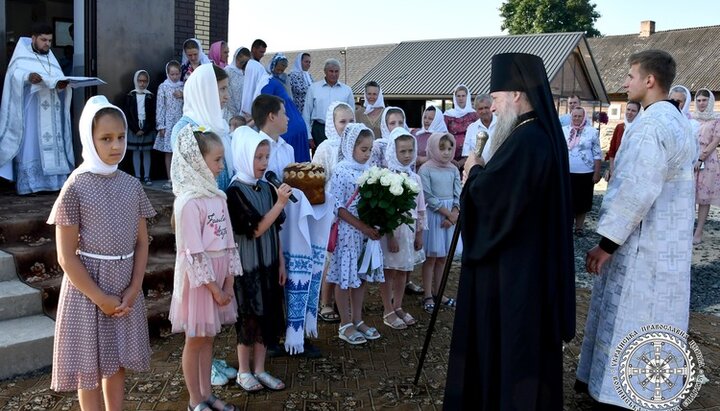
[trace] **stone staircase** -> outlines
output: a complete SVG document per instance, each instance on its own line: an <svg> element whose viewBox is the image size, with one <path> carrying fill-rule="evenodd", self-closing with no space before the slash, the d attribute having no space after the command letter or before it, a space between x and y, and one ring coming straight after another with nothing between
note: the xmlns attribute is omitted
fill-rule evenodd
<svg viewBox="0 0 720 411"><path fill-rule="evenodd" d="M57 195L44 195L21 197L7 193L0 193L0 271L0 359L0 380L47 367L51 365L55 314L63 274L57 263L54 227L45 223ZM147 189L147 195L159 215L148 221L148 230L151 238L149 259L143 284L151 336L159 335L161 331L170 327L167 319L173 282L174 250L174 235L170 226L170 217L172 213L173 193L158 189Z"/></svg>
<svg viewBox="0 0 720 411"><path fill-rule="evenodd" d="M13 256L4 252L0 251L0 359L0 379L6 378L51 366L54 328L54 321L42 313L41 291L25 284L18 279Z"/></svg>

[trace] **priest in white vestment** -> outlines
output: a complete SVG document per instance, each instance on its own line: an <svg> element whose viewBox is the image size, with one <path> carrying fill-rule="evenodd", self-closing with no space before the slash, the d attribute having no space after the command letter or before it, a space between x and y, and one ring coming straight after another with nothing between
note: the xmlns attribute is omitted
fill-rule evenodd
<svg viewBox="0 0 720 411"><path fill-rule="evenodd" d="M695 196L693 166L697 158L696 144L689 121L673 102L665 99L675 74L675 62L667 52L656 50L647 50L632 55L629 60L631 67L624 85L630 100L640 101L645 111L628 131L616 156L615 173L610 181L601 208L597 231L602 237L599 245L588 252L586 266L587 272L596 273L577 373L576 389L586 389L592 398L602 403L625 408L629 407L619 394L613 380L618 374L618 366L611 360L625 337L634 332L643 334L642 327L657 324L666 325L687 332L689 317L690 277Z"/></svg>
<svg viewBox="0 0 720 411"><path fill-rule="evenodd" d="M0 177L16 182L17 194L27 194L40 191L58 191L75 165L73 150L70 114L71 90L58 62L50 49L52 41L52 30L49 26L38 25L33 27L32 38L21 37L10 61L5 78L0 115Z"/></svg>

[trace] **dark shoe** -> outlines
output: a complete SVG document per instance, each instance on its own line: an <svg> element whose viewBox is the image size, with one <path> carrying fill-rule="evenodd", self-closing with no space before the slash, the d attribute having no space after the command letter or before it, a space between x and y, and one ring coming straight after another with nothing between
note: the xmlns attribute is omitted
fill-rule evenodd
<svg viewBox="0 0 720 411"><path fill-rule="evenodd" d="M589 391L588 384L576 379L574 385L574 391L579 394L588 394L589 396Z"/></svg>
<svg viewBox="0 0 720 411"><path fill-rule="evenodd" d="M273 358L282 357L287 355L287 353L284 348L284 347L278 344L271 344L273 345L268 345L266 351L266 356L269 358Z"/></svg>

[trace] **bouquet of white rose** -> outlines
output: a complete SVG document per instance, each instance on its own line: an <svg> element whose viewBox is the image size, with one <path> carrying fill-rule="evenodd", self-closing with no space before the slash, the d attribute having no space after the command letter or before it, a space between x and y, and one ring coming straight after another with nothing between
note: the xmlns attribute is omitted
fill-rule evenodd
<svg viewBox="0 0 720 411"><path fill-rule="evenodd" d="M405 173L396 173L384 168L373 166L362 174L358 181L360 198L357 206L359 219L370 226L378 229L381 235L389 233L393 231L402 224L408 224L412 229L415 223L409 211L416 207L416 198L419 192L419 185Z"/></svg>
<svg viewBox="0 0 720 411"><path fill-rule="evenodd" d="M398 227L403 224L408 224L413 231L415 221L410 212L416 205L416 199L420 189L419 185L405 173L396 173L384 168L373 166L362 174L358 180L360 197L357 208L359 219L368 225L377 229L381 235L393 232ZM366 273L370 270L382 269L382 253L379 241L369 240L363 252L359 272Z"/></svg>

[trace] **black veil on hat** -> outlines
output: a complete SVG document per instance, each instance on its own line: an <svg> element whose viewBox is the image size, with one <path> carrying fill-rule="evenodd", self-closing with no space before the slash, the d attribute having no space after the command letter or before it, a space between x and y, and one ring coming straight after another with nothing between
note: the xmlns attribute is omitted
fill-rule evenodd
<svg viewBox="0 0 720 411"><path fill-rule="evenodd" d="M543 128L552 136L558 136L564 141L563 133L555 107L549 83L542 59L536 55L521 53L505 53L492 56L492 63L490 92L503 91L520 91L525 93Z"/></svg>
<svg viewBox="0 0 720 411"><path fill-rule="evenodd" d="M573 216L571 204L567 142L565 140L542 59L536 55L521 53L504 53L493 55L492 62L490 92L505 91L520 91L526 94L536 116L536 120L545 131L551 140L555 159L558 166L556 179L559 196L555 215L547 218L560 217L555 223L557 241L563 243L559 249L563 251L563 255L554 256L561 262L556 283L558 289L555 296L561 298L561 313L556 313L562 320L561 328L557 331L565 342L571 340L575 333L575 292L574 247L572 233Z"/></svg>

